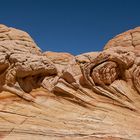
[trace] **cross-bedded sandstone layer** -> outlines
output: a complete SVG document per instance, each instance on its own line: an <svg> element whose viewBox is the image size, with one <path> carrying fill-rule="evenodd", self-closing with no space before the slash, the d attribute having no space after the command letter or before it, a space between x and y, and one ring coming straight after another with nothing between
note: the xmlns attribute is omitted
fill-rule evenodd
<svg viewBox="0 0 140 140"><path fill-rule="evenodd" d="M44 140L48 139L59 140L116 140L140 140L140 48L140 29L137 28L130 30L115 37L106 44L103 51L86 53L75 56L68 53L42 52L32 39L27 33L4 25L0 25L0 92L0 139L9 140L16 139L20 140L35 139Z"/></svg>

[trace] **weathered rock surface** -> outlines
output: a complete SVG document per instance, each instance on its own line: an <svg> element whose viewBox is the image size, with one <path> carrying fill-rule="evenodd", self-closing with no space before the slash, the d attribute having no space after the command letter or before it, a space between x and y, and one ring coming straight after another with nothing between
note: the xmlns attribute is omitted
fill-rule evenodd
<svg viewBox="0 0 140 140"><path fill-rule="evenodd" d="M75 56L67 53L45 52L43 53L27 33L4 25L0 25L0 106L0 139L9 140L28 140L32 139L39 140L101 140L140 140L140 48L140 28L137 28L130 30L115 37L106 44L104 50L101 52L94 52L86 53Z"/></svg>

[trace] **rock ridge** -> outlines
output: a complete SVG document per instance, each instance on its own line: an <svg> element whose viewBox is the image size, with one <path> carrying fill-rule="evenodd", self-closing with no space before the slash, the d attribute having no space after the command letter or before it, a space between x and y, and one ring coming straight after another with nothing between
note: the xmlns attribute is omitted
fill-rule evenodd
<svg viewBox="0 0 140 140"><path fill-rule="evenodd" d="M9 140L15 139L22 140L31 138L43 140L47 139L58 140L64 139L67 140L124 140L140 140L140 27L127 31L116 36L105 45L103 51L86 53L75 56L68 53L49 52L51 51L43 52L39 48L29 34L23 31L0 24L0 101L1 99L0 106L0 139Z"/></svg>

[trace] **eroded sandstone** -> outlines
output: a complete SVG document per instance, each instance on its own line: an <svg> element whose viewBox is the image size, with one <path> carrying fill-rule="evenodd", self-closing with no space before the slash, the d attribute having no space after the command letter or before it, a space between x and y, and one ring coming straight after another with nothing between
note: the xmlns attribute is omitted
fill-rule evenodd
<svg viewBox="0 0 140 140"><path fill-rule="evenodd" d="M140 140L140 59L140 54L139 50L140 42L140 27L136 28L123 33L115 37L106 44L103 51L86 53L75 56L67 53L45 52L43 53L27 33L4 25L0 25L0 87L1 91L0 98L0 138L5 140L18 139L29 139L33 138L39 140L52 139L59 140L63 139L70 140L132 140Z"/></svg>

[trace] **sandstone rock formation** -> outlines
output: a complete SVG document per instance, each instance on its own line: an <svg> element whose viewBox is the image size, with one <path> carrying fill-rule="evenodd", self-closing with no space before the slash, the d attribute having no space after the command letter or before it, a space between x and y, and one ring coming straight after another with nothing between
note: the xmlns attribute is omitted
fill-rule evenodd
<svg viewBox="0 0 140 140"><path fill-rule="evenodd" d="M140 48L140 28L137 28L130 30L115 37L106 44L103 51L86 53L76 56L66 53L46 52L42 52L32 39L27 33L4 25L0 25L0 125L0 139L9 140L28 140L32 139L39 140L101 140L140 140Z"/></svg>

